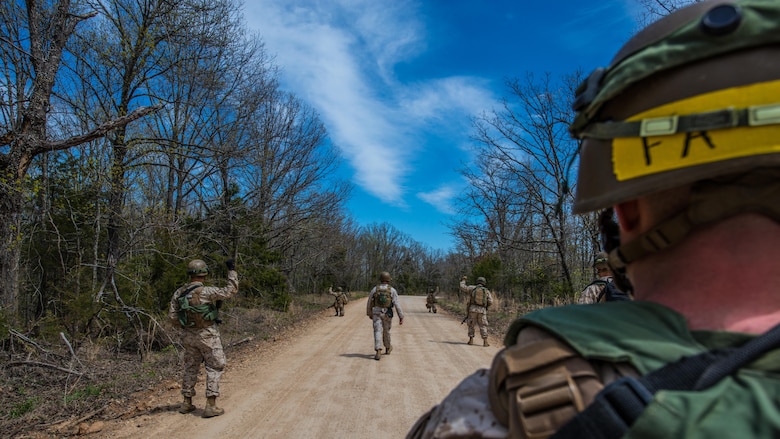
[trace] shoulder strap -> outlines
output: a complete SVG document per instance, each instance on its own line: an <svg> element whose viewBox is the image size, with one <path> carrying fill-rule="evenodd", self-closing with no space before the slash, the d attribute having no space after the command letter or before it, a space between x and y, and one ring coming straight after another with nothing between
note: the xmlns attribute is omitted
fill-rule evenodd
<svg viewBox="0 0 780 439"><path fill-rule="evenodd" d="M176 302L178 306L177 316L181 326L184 327L192 326L195 323L188 322L187 311L192 308L186 298L187 295L195 290L202 285L193 285L186 289L176 296Z"/></svg>
<svg viewBox="0 0 780 439"><path fill-rule="evenodd" d="M177 297L177 299L187 295L202 285L193 285L180 293Z"/></svg>
<svg viewBox="0 0 780 439"><path fill-rule="evenodd" d="M695 391L704 390L737 371L742 367L751 363L767 352L780 347L780 324L748 342L739 348L707 351L700 354L684 357L675 363L671 363L644 376L637 378L625 377L611 383L602 390L588 407L573 418L553 435L550 439L578 438L585 437L596 439L616 439L624 436L652 400L655 393L661 390Z"/></svg>
<svg viewBox="0 0 780 439"><path fill-rule="evenodd" d="M601 302L605 295L607 294L609 286L607 281L604 281L599 279L594 281L589 285L600 285L601 289L597 297L596 301L597 303ZM607 297L607 300L609 300L609 297Z"/></svg>

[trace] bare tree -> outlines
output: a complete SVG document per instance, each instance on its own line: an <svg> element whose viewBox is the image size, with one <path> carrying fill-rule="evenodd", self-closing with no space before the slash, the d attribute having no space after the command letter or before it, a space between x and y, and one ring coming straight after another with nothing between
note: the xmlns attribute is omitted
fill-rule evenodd
<svg viewBox="0 0 780 439"><path fill-rule="evenodd" d="M261 228L269 248L285 254L296 245L300 239L308 235L313 221L326 215L334 209L340 209L350 190L349 186L335 177L340 157L327 140L325 128L315 111L297 98L285 92L276 91L265 99L252 115L253 123L246 139L241 145L245 162L241 165L234 163L233 176L244 193L250 210L261 223ZM240 232L238 236L250 236L258 233L257 227Z"/></svg>
<svg viewBox="0 0 780 439"><path fill-rule="evenodd" d="M461 205L478 226L462 223L459 232L469 230L472 238L477 235L491 244L484 244L480 252L496 252L505 264L511 261L510 252L553 254L559 263L561 279L569 290L573 289L570 265L570 236L572 229L570 222L571 191L568 184L570 180L570 164L576 154L577 144L569 136L567 128L572 115L569 104L578 78L573 76L556 83L548 73L539 80L529 73L524 79L511 79L506 82L511 98L504 101L502 108L476 118L474 125L478 167L463 170L471 184Z"/></svg>
<svg viewBox="0 0 780 439"><path fill-rule="evenodd" d="M668 15L676 10L688 5L702 1L703 0L638 0L639 4L643 7L644 11L638 18L638 22L641 27L643 27L651 23L664 16Z"/></svg>
<svg viewBox="0 0 780 439"><path fill-rule="evenodd" d="M78 24L97 15L81 6L68 0L49 2L10 0L0 4L0 62L3 66L0 109L0 197L3 201L0 206L0 305L15 314L18 306L19 247L20 216L22 201L21 183L35 157L51 151L64 150L102 137L153 111L155 107L150 106L128 107L126 112L96 119L87 130L80 133L51 133L49 128L51 123L52 97L57 90L58 78L66 45L76 30Z"/></svg>

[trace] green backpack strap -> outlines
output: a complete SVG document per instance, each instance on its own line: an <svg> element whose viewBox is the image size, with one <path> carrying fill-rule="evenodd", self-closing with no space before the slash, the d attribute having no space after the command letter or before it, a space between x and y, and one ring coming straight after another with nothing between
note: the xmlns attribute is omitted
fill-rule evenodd
<svg viewBox="0 0 780 439"><path fill-rule="evenodd" d="M190 305L188 300L187 295L201 286L202 285L195 285L182 292L177 299L179 304L179 309L177 313L180 324L184 328L195 326L195 322L189 322L187 316L187 311L203 315L204 320L216 320L218 315L218 308L212 304Z"/></svg>

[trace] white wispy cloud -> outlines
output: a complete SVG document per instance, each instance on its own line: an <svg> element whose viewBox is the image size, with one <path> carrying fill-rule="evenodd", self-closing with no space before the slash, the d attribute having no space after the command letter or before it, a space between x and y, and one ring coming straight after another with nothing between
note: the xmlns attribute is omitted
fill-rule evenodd
<svg viewBox="0 0 780 439"><path fill-rule="evenodd" d="M484 109L495 105L495 98L488 89L488 85L486 80L479 78L460 76L453 76L411 85L404 90L405 95L401 105L404 111L415 119L436 120L469 114L476 109Z"/></svg>
<svg viewBox="0 0 780 439"><path fill-rule="evenodd" d="M444 185L432 191L426 192L421 192L417 194L417 197L436 208L440 212L449 215L456 214L452 200L459 194L460 190L452 185Z"/></svg>
<svg viewBox="0 0 780 439"><path fill-rule="evenodd" d="M399 206L404 206L405 181L414 174L415 157L425 153L421 148L422 130L431 128L426 123L447 116L465 125L477 101L480 106L491 99L478 78L452 77L408 84L400 83L392 74L397 63L411 60L425 49L425 26L416 16L418 2L397 0L388 3L371 0L316 0L296 1L292 7L287 0L254 0L246 6L247 23L263 39L270 54L274 55L282 71L282 82L317 110L328 128L331 137L353 169L355 183L384 202ZM422 199L430 203L437 198L432 195ZM440 191L438 200L447 195L447 191Z"/></svg>

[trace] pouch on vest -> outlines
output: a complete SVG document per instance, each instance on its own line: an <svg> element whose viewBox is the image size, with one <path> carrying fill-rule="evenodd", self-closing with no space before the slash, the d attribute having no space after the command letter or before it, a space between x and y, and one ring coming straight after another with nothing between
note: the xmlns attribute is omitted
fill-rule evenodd
<svg viewBox="0 0 780 439"><path fill-rule="evenodd" d="M584 409L604 386L594 366L575 352L571 347L554 337L550 336L527 344L508 347L497 354L491 367L488 392L491 408L498 421L509 428L509 438L524 438L537 439L546 438Z"/></svg>
<svg viewBox="0 0 780 439"><path fill-rule="evenodd" d="M376 307L389 308L392 304L392 293L389 288L386 290L380 290L378 287L374 295L374 305L372 305Z"/></svg>
<svg viewBox="0 0 780 439"><path fill-rule="evenodd" d="M478 286L472 290L472 303L479 306L487 306L487 288Z"/></svg>

